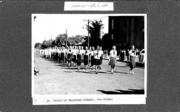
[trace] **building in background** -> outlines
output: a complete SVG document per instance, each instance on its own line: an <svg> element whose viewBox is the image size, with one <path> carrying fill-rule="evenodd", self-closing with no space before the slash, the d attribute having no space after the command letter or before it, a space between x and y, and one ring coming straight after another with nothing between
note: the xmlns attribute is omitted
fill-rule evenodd
<svg viewBox="0 0 180 112"><path fill-rule="evenodd" d="M128 48L132 45L135 45L136 48L143 49L144 47L144 16L109 16L109 34L111 37L113 41L113 45L115 45L121 48L129 47Z"/></svg>

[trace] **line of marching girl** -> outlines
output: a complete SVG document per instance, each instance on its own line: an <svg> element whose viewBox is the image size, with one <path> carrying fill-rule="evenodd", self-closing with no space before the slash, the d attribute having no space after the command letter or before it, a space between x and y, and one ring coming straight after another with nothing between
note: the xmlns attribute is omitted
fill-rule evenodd
<svg viewBox="0 0 180 112"><path fill-rule="evenodd" d="M83 68L87 70L88 68L95 69L97 74L97 69L101 69L100 65L102 64L103 54L102 47L97 46L97 49L96 49L93 47L88 48L86 45L85 49L83 46L71 46L69 47L58 47L48 48L40 51L41 55L42 53L45 58L51 59L58 62L62 63L67 64L68 67L78 67L79 70L83 65Z"/></svg>
<svg viewBox="0 0 180 112"><path fill-rule="evenodd" d="M134 69L136 65L135 59L137 58L136 51L135 52L135 47L133 44L129 52L130 58L129 66L130 68L129 73L133 75L134 75ZM109 64L111 67L111 72L113 75L113 71L115 67L117 58L117 53L116 48L117 47L113 46L111 51L110 52Z"/></svg>
<svg viewBox="0 0 180 112"><path fill-rule="evenodd" d="M80 46L71 46L69 47L57 47L49 48L42 50L38 51L39 53L44 55L44 57L55 61L58 62L65 64L69 67L77 67L79 71L79 69L83 68L87 70L88 68L95 69L96 74L98 73L98 69L102 69L101 68L103 57L103 52L102 47L98 46L97 47L96 49L93 47L88 48L86 45L86 47ZM111 72L112 74L114 73L114 69L116 65L117 55L117 51L115 46L113 46L111 51L109 53L109 61L108 65L110 65ZM134 74L134 70L136 63L135 64L136 53L135 48L133 45L130 51L129 50L130 60L129 66L130 68L129 73L132 74Z"/></svg>

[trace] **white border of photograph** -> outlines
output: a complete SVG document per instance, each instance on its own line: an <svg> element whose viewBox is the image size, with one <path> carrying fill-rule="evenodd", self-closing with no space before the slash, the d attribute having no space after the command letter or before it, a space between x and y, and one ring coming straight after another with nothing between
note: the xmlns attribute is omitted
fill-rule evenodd
<svg viewBox="0 0 180 112"><path fill-rule="evenodd" d="M36 13L31 15L31 66L31 73L32 77L31 81L32 99L33 105L59 105L59 104L63 105L82 104L146 104L147 90L147 51L147 14L107 14L89 14L88 15L92 15L113 16L144 16L144 36L145 42L144 40L145 52L145 65L144 84L144 94L142 95L136 94L138 95L122 95L124 94L116 95L76 95L35 95L34 92L34 60L34 43L32 35L32 29L33 17L36 15L40 15L38 13L36 14ZM53 15L87 15L88 14L54 14ZM53 14L43 14L44 15L52 15Z"/></svg>

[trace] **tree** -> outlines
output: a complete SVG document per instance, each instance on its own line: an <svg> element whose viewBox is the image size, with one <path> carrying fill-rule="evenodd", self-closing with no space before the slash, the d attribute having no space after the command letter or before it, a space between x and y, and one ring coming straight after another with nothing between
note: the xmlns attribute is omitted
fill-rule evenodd
<svg viewBox="0 0 180 112"><path fill-rule="evenodd" d="M103 25L101 19L100 21L94 20L96 21L92 21L91 24L92 25L87 25L87 29L89 30L90 36L90 46L94 46L97 47L95 46L100 45L101 47L102 43L100 38L101 28Z"/></svg>
<svg viewBox="0 0 180 112"><path fill-rule="evenodd" d="M46 48L51 47L53 40L51 39L49 40L44 40L41 46L42 48Z"/></svg>
<svg viewBox="0 0 180 112"><path fill-rule="evenodd" d="M76 35L75 38L75 40L76 44L81 43L84 41L85 36L80 35Z"/></svg>
<svg viewBox="0 0 180 112"><path fill-rule="evenodd" d="M109 34L105 34L102 38L102 46L103 50L107 50L110 51L112 47L112 39L110 35Z"/></svg>
<svg viewBox="0 0 180 112"><path fill-rule="evenodd" d="M56 44L56 46L59 46L66 45L67 38L66 34L61 34L57 36L55 40Z"/></svg>
<svg viewBox="0 0 180 112"><path fill-rule="evenodd" d="M41 43L36 43L34 47L35 48L41 48Z"/></svg>

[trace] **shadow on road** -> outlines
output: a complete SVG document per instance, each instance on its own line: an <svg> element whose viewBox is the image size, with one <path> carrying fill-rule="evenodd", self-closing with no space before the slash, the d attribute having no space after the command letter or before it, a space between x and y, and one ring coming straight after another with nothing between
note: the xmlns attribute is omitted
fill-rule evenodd
<svg viewBox="0 0 180 112"><path fill-rule="evenodd" d="M79 69L76 67L71 68L73 67L66 67L68 66L64 67L63 69L67 69L72 70Z"/></svg>
<svg viewBox="0 0 180 112"><path fill-rule="evenodd" d="M128 74L128 72L122 72L114 71L114 73L119 73L124 74ZM110 71L106 71L110 73L112 72Z"/></svg>
<svg viewBox="0 0 180 112"><path fill-rule="evenodd" d="M96 90L98 91L105 94L144 94L144 89L136 89L122 90L117 90L117 89L114 91L110 91L100 90Z"/></svg>
<svg viewBox="0 0 180 112"><path fill-rule="evenodd" d="M63 71L66 73L73 73L73 71Z"/></svg>
<svg viewBox="0 0 180 112"><path fill-rule="evenodd" d="M67 67L67 64L57 64L59 65L54 65L56 66Z"/></svg>
<svg viewBox="0 0 180 112"><path fill-rule="evenodd" d="M116 67L120 67L124 68L129 67L128 65L124 66L118 65L116 65Z"/></svg>
<svg viewBox="0 0 180 112"><path fill-rule="evenodd" d="M96 72L94 71L76 71L74 72L83 73L92 74L96 74ZM104 72L100 71L102 72L98 71L98 73L103 73L104 74L108 72Z"/></svg>

